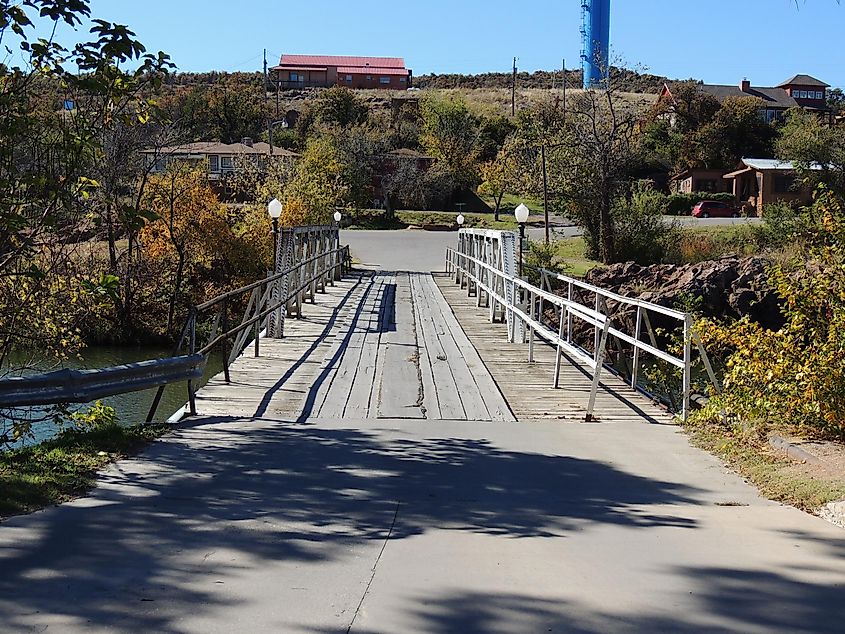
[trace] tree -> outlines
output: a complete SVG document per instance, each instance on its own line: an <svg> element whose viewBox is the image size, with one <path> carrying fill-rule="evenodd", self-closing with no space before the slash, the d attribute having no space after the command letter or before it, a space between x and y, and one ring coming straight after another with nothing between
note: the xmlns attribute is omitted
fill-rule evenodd
<svg viewBox="0 0 845 634"><path fill-rule="evenodd" d="M247 137L256 139L266 135L266 114L264 106L263 78L253 74L236 73L222 77L210 85L193 86L187 90L172 91L163 101L163 105L172 120L190 141L203 140L236 143Z"/></svg>
<svg viewBox="0 0 845 634"><path fill-rule="evenodd" d="M455 181L462 186L473 188L478 184L479 152L480 133L477 119L469 110L463 100L457 97L446 98L434 96L429 96L423 100L420 107L423 124L420 139L421 146L431 155L445 164L452 174Z"/></svg>
<svg viewBox="0 0 845 634"><path fill-rule="evenodd" d="M555 189L568 205L573 219L583 228L589 254L608 264L615 261L617 236L614 225L614 208L618 199L627 196L634 172L642 157L635 133L642 116L635 107L618 97L610 87L603 91L587 91L573 96L567 115L567 120L554 149L549 156L550 174L555 180Z"/></svg>
<svg viewBox="0 0 845 634"><path fill-rule="evenodd" d="M840 88L833 88L827 91L827 106L832 110L834 114L840 114L845 107L845 92Z"/></svg>
<svg viewBox="0 0 845 634"><path fill-rule="evenodd" d="M690 161L690 166L700 166L712 168L730 168L735 166L742 157L772 156L775 128L761 117L762 102L758 97L747 97L726 97L711 121L700 128L693 136L693 156Z"/></svg>
<svg viewBox="0 0 845 634"><path fill-rule="evenodd" d="M792 161L800 178L812 186L823 183L841 198L845 199L845 130L839 126L829 126L813 113L798 109L792 109L787 114L787 121L780 131L776 144L777 156L783 160Z"/></svg>
<svg viewBox="0 0 845 634"><path fill-rule="evenodd" d="M501 148L494 160L483 164L481 170L482 183L479 187L479 192L490 195L493 199L495 204L494 211L494 219L498 221L502 199L505 193L520 193L523 183L524 166L520 161L515 142L512 140Z"/></svg>
<svg viewBox="0 0 845 634"><path fill-rule="evenodd" d="M34 32L50 32L60 21L74 28L91 16L88 0L27 0L0 5L0 37L14 34L27 63L20 66L0 65L0 260L0 363L6 360L10 351L21 341L28 347L56 348L49 340L51 331L60 341L66 338L52 324L31 322L25 315L48 314L40 309L61 300L54 293L56 277L67 275L71 247L67 240L85 223L92 194L97 191L96 166L106 159L106 135L117 128L146 124L154 107L149 97L157 90L170 67L166 54L148 54L129 28L93 18L92 39L68 50L54 40L35 39Z"/></svg>
<svg viewBox="0 0 845 634"><path fill-rule="evenodd" d="M226 222L225 211L210 186L204 166L198 167L181 162L172 162L164 174L152 176L144 201L158 219L146 225L141 232L141 242L149 258L168 261L173 260L171 292L169 298L166 332L173 336L175 309L182 294L186 268L191 265L207 265L218 255L225 252L231 242L231 232Z"/></svg>

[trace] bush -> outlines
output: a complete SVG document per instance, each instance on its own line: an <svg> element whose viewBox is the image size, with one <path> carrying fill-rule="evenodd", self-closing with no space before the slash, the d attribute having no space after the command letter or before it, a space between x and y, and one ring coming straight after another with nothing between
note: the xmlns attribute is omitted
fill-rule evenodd
<svg viewBox="0 0 845 634"><path fill-rule="evenodd" d="M707 321L697 324L697 329L709 351L726 357L723 392L711 400L710 416L722 411L733 420L758 427L763 433L770 424L819 436L845 438L845 364L842 360L843 334L845 330L845 216L841 202L828 193L818 197L808 218L816 218L806 235L807 247L803 257L789 264L774 264L770 270L770 282L782 301L785 325L774 333L747 319L730 324Z"/></svg>
<svg viewBox="0 0 845 634"><path fill-rule="evenodd" d="M813 223L810 211L805 208L798 208L788 203L781 202L766 206L763 214L764 226L769 243L773 246L782 246L799 239L810 231Z"/></svg>
<svg viewBox="0 0 845 634"><path fill-rule="evenodd" d="M635 184L630 202L620 202L615 211L615 226L616 252L617 262L633 261L641 265L646 265L664 262L676 238L678 229L675 221L666 221L663 217L665 195L652 189L648 182L640 182Z"/></svg>
<svg viewBox="0 0 845 634"><path fill-rule="evenodd" d="M675 193L668 196L666 202L665 213L668 215L690 215L693 207L700 201L707 200L730 203L735 201L733 194L727 193L696 192L690 193Z"/></svg>

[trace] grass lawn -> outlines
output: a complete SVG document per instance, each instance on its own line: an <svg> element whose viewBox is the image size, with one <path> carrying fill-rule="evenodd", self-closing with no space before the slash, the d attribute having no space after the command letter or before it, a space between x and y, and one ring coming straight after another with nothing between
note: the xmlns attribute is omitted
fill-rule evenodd
<svg viewBox="0 0 845 634"><path fill-rule="evenodd" d="M541 198L527 197L511 194L505 194L502 199L500 205L500 216L508 216L513 217L514 211L520 203L524 203L529 209L531 214L543 218L544 213L543 206L543 201ZM495 208L495 200L490 196L481 196L482 200L490 205L491 209Z"/></svg>
<svg viewBox="0 0 845 634"><path fill-rule="evenodd" d="M0 453L0 518L29 512L72 499L83 494L94 485L97 471L110 463L138 452L155 439L169 432L170 428L164 424L155 424L124 427L114 424L107 424L89 431L68 430L55 438L33 446L16 449Z"/></svg>
<svg viewBox="0 0 845 634"><path fill-rule="evenodd" d="M576 277L582 277L590 270L598 266L603 266L600 262L588 259L584 255L586 248L585 242L581 236L576 237L566 238L553 242L555 250L554 259L554 263L562 268L561 272L565 275Z"/></svg>

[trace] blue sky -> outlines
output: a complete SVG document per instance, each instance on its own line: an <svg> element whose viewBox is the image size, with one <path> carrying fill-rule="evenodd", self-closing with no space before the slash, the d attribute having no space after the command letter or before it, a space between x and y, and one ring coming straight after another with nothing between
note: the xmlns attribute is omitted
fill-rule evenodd
<svg viewBox="0 0 845 634"><path fill-rule="evenodd" d="M311 0L304 2L285 0L92 0L93 15L131 26L149 49L167 51L182 71L260 69L262 48L267 48L269 61L274 64L282 52L298 53L402 56L414 73L507 71L514 55L519 56L519 67L525 70L548 69L559 66L564 57L569 68L579 67L580 0L425 0ZM755 85L774 85L797 73L809 73L835 86L845 86L845 66L841 61L842 40L845 34L845 7L832 0L785 0L611 0L611 37L613 54L630 65L675 78L695 77L710 83L737 83L745 76ZM74 35L65 33L64 42Z"/></svg>

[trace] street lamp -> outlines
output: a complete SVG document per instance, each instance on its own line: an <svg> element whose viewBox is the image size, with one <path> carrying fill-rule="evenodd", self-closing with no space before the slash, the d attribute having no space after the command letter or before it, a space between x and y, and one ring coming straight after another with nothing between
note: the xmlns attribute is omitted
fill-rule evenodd
<svg viewBox="0 0 845 634"><path fill-rule="evenodd" d="M279 231L278 226L278 220L282 212L283 206L281 202L275 198L268 203L267 210L272 222L273 244L273 274L276 274L278 243L278 235Z"/></svg>
<svg viewBox="0 0 845 634"><path fill-rule="evenodd" d="M337 211L333 214L333 218L335 222L339 225L341 221L342 217L341 211Z"/></svg>
<svg viewBox="0 0 845 634"><path fill-rule="evenodd" d="M459 214L456 219L457 223L460 229L462 227L465 221L465 217L461 214Z"/></svg>
<svg viewBox="0 0 845 634"><path fill-rule="evenodd" d="M523 276L523 246L525 235L525 224L529 215L529 208L522 203L515 209L515 216L519 226L519 275L521 279Z"/></svg>

